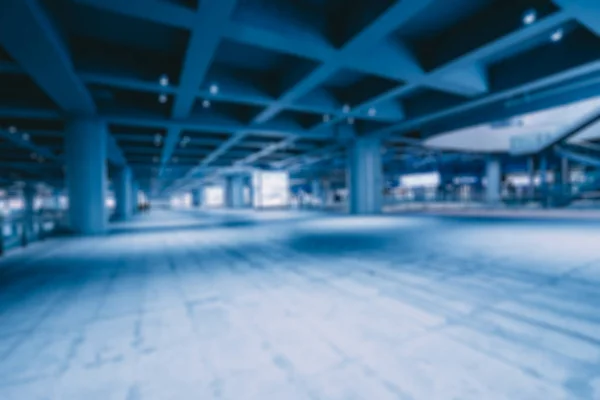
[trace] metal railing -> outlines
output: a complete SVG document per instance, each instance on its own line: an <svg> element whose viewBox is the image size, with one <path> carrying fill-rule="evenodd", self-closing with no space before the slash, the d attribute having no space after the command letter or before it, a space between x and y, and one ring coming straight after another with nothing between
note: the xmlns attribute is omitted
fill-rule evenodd
<svg viewBox="0 0 600 400"><path fill-rule="evenodd" d="M0 238L0 256L9 250L20 247L25 247L31 243L42 240L55 234L65 225L65 214L61 211L41 211L29 216L22 212L9 215L0 216L1 231Z"/></svg>

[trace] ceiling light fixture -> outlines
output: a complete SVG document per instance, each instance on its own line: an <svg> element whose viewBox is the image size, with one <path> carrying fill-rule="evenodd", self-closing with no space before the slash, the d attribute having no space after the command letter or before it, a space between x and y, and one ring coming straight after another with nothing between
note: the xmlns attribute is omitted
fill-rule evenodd
<svg viewBox="0 0 600 400"><path fill-rule="evenodd" d="M159 80L159 84L164 87L168 86L169 84L169 78L167 74L164 74L160 76Z"/></svg>
<svg viewBox="0 0 600 400"><path fill-rule="evenodd" d="M552 42L558 42L563 39L564 33L564 32L562 28L560 28L553 32L550 38L551 38Z"/></svg>
<svg viewBox="0 0 600 400"><path fill-rule="evenodd" d="M526 11L524 15L522 20L524 25L529 25L535 22L537 18L537 14L536 10L532 9L527 11Z"/></svg>
<svg viewBox="0 0 600 400"><path fill-rule="evenodd" d="M323 122L328 122L330 121L330 117L329 114L324 114L323 117Z"/></svg>
<svg viewBox="0 0 600 400"><path fill-rule="evenodd" d="M167 95L165 94L160 94L158 98L158 101L162 104L166 103L168 99Z"/></svg>
<svg viewBox="0 0 600 400"><path fill-rule="evenodd" d="M25 141L29 141L30 137L28 133L23 133L22 135L22 139Z"/></svg>
<svg viewBox="0 0 600 400"><path fill-rule="evenodd" d="M350 111L350 105L346 104L344 104L342 110L345 113L349 113Z"/></svg>
<svg viewBox="0 0 600 400"><path fill-rule="evenodd" d="M215 95L219 93L219 89L218 85L213 83L212 85L211 83L209 90L212 95Z"/></svg>
<svg viewBox="0 0 600 400"><path fill-rule="evenodd" d="M156 157L153 157L153 161L154 163L158 163L159 160L158 157L154 156Z"/></svg>
<svg viewBox="0 0 600 400"><path fill-rule="evenodd" d="M204 100L202 103L203 108L209 108L211 105L210 101L208 100Z"/></svg>
<svg viewBox="0 0 600 400"><path fill-rule="evenodd" d="M368 115L372 117L376 115L377 112L375 108L373 107L372 107L368 109Z"/></svg>
<svg viewBox="0 0 600 400"><path fill-rule="evenodd" d="M17 128L14 126L10 126L8 129L9 133L13 134L17 132Z"/></svg>
<svg viewBox="0 0 600 400"><path fill-rule="evenodd" d="M347 121L349 125L353 125L355 121L353 117L349 117L347 120Z"/></svg>

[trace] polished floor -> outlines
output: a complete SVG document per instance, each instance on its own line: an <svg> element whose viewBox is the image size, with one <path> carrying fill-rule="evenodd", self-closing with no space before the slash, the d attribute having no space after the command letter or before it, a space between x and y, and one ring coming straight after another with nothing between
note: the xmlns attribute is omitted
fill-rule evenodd
<svg viewBox="0 0 600 400"><path fill-rule="evenodd" d="M332 400L445 399L600 399L600 226L595 222L485 219L424 216L349 217L289 212L174 212L157 210L126 224L115 225L111 235L95 238L50 240L13 253L0 261L0 399L7 400L146 400L195 399L276 400L319 399Z"/></svg>

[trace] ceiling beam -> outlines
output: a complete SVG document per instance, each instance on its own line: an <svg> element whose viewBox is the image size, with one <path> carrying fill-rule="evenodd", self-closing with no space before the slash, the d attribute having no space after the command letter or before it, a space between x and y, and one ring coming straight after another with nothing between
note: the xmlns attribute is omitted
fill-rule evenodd
<svg viewBox="0 0 600 400"><path fill-rule="evenodd" d="M53 25L47 14L37 0L7 0L3 6L3 11L0 15L0 42L11 56L32 79L58 106L66 115L77 115L90 116L96 114L96 108L92 98L84 85L75 72L67 47ZM108 156L110 161L119 165L125 164L125 160L115 140L109 134L108 143Z"/></svg>
<svg viewBox="0 0 600 400"><path fill-rule="evenodd" d="M176 119L185 118L189 116L197 97L198 89L203 82L213 59L230 16L236 4L236 0L221 0L217 1L202 1L195 15L191 36L185 56L181 73L179 88L175 98L171 116ZM173 127L168 130L164 145L161 162L162 168L167 163L176 147L179 139L180 131Z"/></svg>
<svg viewBox="0 0 600 400"><path fill-rule="evenodd" d="M0 18L0 42L11 56L20 66L48 95L63 111L70 114L91 115L95 114L95 105L87 90L76 74L66 47L39 3L35 0L6 0Z"/></svg>
<svg viewBox="0 0 600 400"><path fill-rule="evenodd" d="M5 140L20 148L28 150L42 157L47 160L57 162L62 162L61 158L51 151L45 148L36 145L29 140L25 140L20 133L11 133L7 130L3 129L0 129L0 138Z"/></svg>
<svg viewBox="0 0 600 400"><path fill-rule="evenodd" d="M125 1L121 0L73 0L77 3L138 18L157 23L180 28L189 28L193 26L195 22L194 13L184 7L175 5L175 4L160 0L129 0Z"/></svg>
<svg viewBox="0 0 600 400"><path fill-rule="evenodd" d="M405 0L390 8L374 22L353 38L339 51L334 51L318 43L316 47L319 52L318 56L322 64L287 90L274 102L270 104L252 120L251 126L260 126L271 119L282 110L288 107L304 95L317 88L336 72L346 66L349 61L361 53L368 53L370 47L390 34L429 4L433 0ZM242 41L263 47L267 44L274 43L280 48L301 49L312 52L312 42L295 42L284 45L280 39L273 33L255 28L242 29L238 27L236 35ZM249 131L242 130L218 148L202 162L200 166L206 166L214 161L243 138ZM276 148L272 147L264 151L259 158L268 155ZM409 61L405 59L405 63L410 63L415 61L412 57ZM273 40L265 40L266 36ZM314 52L310 54L317 56Z"/></svg>
<svg viewBox="0 0 600 400"><path fill-rule="evenodd" d="M571 15L587 28L598 36L600 36L600 4L595 0L554 0L552 1L567 13Z"/></svg>

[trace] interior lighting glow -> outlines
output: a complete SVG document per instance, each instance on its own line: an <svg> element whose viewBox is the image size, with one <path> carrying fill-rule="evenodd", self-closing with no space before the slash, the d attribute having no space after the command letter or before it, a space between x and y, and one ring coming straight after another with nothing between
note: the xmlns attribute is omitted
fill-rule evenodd
<svg viewBox="0 0 600 400"><path fill-rule="evenodd" d="M17 128L14 126L10 126L8 129L9 133L13 134L17 132Z"/></svg>
<svg viewBox="0 0 600 400"><path fill-rule="evenodd" d="M353 117L349 117L347 120L348 124L353 125L355 121Z"/></svg>
<svg viewBox="0 0 600 400"><path fill-rule="evenodd" d="M203 108L209 108L211 105L210 101L208 100L204 100L202 103Z"/></svg>
<svg viewBox="0 0 600 400"><path fill-rule="evenodd" d="M349 113L350 111L350 105L346 104L345 104L342 109L343 112L345 113Z"/></svg>
<svg viewBox="0 0 600 400"><path fill-rule="evenodd" d="M323 117L323 122L329 122L330 120L330 116L328 114L324 114Z"/></svg>
<svg viewBox="0 0 600 400"><path fill-rule="evenodd" d="M556 42L561 41L564 35L564 32L562 28L560 28L558 29L552 33L551 38L552 42Z"/></svg>
<svg viewBox="0 0 600 400"><path fill-rule="evenodd" d="M217 84L211 84L209 90L212 95L214 95L218 94L219 90L219 88Z"/></svg>
<svg viewBox="0 0 600 400"><path fill-rule="evenodd" d="M158 101L162 104L166 103L168 99L166 94L160 94L158 98Z"/></svg>
<svg viewBox="0 0 600 400"><path fill-rule="evenodd" d="M535 22L537 18L537 14L535 10L528 10L523 16L523 21L524 25L529 25Z"/></svg>
<svg viewBox="0 0 600 400"><path fill-rule="evenodd" d="M30 137L28 133L23 133L22 135L22 139L25 141L29 141Z"/></svg>
<svg viewBox="0 0 600 400"><path fill-rule="evenodd" d="M376 115L377 112L375 108L374 107L370 107L368 111L368 115L372 117Z"/></svg>
<svg viewBox="0 0 600 400"><path fill-rule="evenodd" d="M164 87L168 86L169 84L169 79L167 75L165 74L163 74L159 79L159 84Z"/></svg>
<svg viewBox="0 0 600 400"><path fill-rule="evenodd" d="M433 172L429 173L425 173L411 174L404 175L400 177L400 185L404 187L410 188L417 187L438 187L441 181L440 178L440 174L437 172Z"/></svg>

